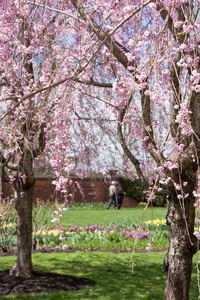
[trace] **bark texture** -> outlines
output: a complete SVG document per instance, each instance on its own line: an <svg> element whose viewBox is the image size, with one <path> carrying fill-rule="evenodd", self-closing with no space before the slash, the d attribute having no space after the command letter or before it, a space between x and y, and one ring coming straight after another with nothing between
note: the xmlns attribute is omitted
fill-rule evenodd
<svg viewBox="0 0 200 300"><path fill-rule="evenodd" d="M169 226L168 238L169 242L168 252L165 257L163 267L163 271L168 273L166 275L166 280L164 294L164 300L175 300L179 299L184 300L189 300L189 292L190 288L191 276L192 258L196 250L195 243L195 239L193 234L194 230L195 211L194 206L194 199L191 194L187 199L178 201L175 191L170 193L169 198L169 205L167 217L167 223ZM194 189L193 184L190 184L191 191Z"/></svg>
<svg viewBox="0 0 200 300"><path fill-rule="evenodd" d="M17 210L16 228L18 245L17 243L18 250L18 254L16 264L13 268L11 272L18 276L30 276L32 273L32 263L31 259L32 245L32 213L33 191L34 183L33 160L32 154L29 148L25 147L22 158L19 165L21 172L27 176L25 178L18 176L16 180L13 184L16 212Z"/></svg>

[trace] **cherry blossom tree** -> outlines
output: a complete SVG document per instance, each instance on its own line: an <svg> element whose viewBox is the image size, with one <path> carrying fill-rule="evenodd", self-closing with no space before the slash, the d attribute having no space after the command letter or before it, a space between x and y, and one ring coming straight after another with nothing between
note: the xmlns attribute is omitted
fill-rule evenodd
<svg viewBox="0 0 200 300"><path fill-rule="evenodd" d="M62 191L65 196L67 192L66 188L70 181L68 174L74 169L73 156L78 157L81 164L90 156L93 160L95 151L90 155L88 148L93 144L92 135L86 133L91 131L93 127L83 124L87 119L88 104L85 108L81 93L77 89L75 94L76 100L72 96L74 85L78 80L78 75L84 71L92 61L98 49L93 50L90 45L90 52L84 51L79 54L79 48L74 46L79 38L77 23L86 23L78 19L76 14L72 9L72 5L67 4L63 1L53 1L46 7L41 3L17 0L1 1L0 7L1 23L0 46L0 99L1 103L0 114L1 127L0 132L0 172L1 178L0 183L4 180L12 182L15 205L17 212L16 220L18 255L16 264L12 270L12 274L29 276L32 272L31 252L32 248L32 208L34 181L34 169L40 155L44 152L45 148L48 153L48 159L55 170L57 189ZM95 145L100 144L103 137L99 136ZM79 56L84 61L80 68ZM85 120L80 121L84 116Z"/></svg>
<svg viewBox="0 0 200 300"><path fill-rule="evenodd" d="M68 74L66 74L64 79L57 77L56 68L59 68L59 63L61 59L58 57L64 50L64 44L67 40L68 32L64 32L62 28L70 28L61 15L54 11L46 11L34 4L27 4L26 1L14 1L1 1L0 8L0 22L1 26L0 43L0 89L1 113L0 118L1 122L0 137L1 179L12 182L14 193L15 206L17 211L17 217L16 221L18 254L16 265L11 272L17 275L30 275L32 271L31 253L32 249L32 209L34 180L34 169L35 159L45 150L46 139L49 139L49 134L51 126L50 122L52 113L55 109L56 105L60 105L60 101L64 88L63 86L60 91L52 89L61 82L67 82ZM62 7L62 3L56 2L57 7ZM59 43L64 38L64 43Z"/></svg>
<svg viewBox="0 0 200 300"><path fill-rule="evenodd" d="M67 196L67 185L71 182L67 175L74 168L70 157L73 152L83 162L84 153L89 153L92 158L88 163L97 159L96 150L103 140L94 132L97 125L115 145L117 136L121 148L134 167L148 192L147 200L151 202L156 193L168 194L169 204L166 220L169 227L169 245L168 252L164 260L163 269L167 274L164 295L164 299L189 299L192 258L197 251L199 232L194 230L196 201L199 196L199 137L200 133L199 78L199 2L190 0L149 0L145 1L117 0L103 0L37 1L10 1L1 6L1 40L0 61L2 114L1 119L1 168L8 167L16 196L16 206L18 210L18 237L29 230L29 249L24 256L20 258L20 242L17 266L31 254L31 227L28 221L31 217L31 197L34 180L33 172L34 158L44 150L46 140L52 166L56 169L55 187ZM155 175L147 181L145 174L148 164L153 166ZM21 225L19 221L27 207L27 223ZM31 273L31 259L24 269ZM123 168L128 169L129 163ZM109 124L115 124L112 129ZM148 161L143 164L144 158Z"/></svg>
<svg viewBox="0 0 200 300"><path fill-rule="evenodd" d="M134 165L138 175L146 186L147 185L143 167L140 162L141 156L140 151L148 152L156 165L154 169L156 175L150 180L148 202L152 201L155 193L167 193L169 197L169 205L167 217L167 223L169 227L169 245L168 252L164 260L163 269L167 274L164 295L164 299L189 299L189 293L192 258L197 249L199 232L194 232L195 212L196 200L199 196L199 80L199 1L133 1L100 1L92 1L70 0L80 17L85 23L81 23L79 47L87 46L88 40L99 48L92 65L79 76L79 81L89 85L96 85L99 80L102 87L112 83L112 89L107 95L101 90L101 94L105 102L113 108L117 118L119 140L124 151L129 159ZM129 123L129 131L121 131ZM129 138L125 139L128 134Z"/></svg>

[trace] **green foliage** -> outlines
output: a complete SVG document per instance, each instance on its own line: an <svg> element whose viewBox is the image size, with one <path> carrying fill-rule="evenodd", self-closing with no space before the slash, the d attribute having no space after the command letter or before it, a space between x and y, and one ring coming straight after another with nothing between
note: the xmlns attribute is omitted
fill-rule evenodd
<svg viewBox="0 0 200 300"><path fill-rule="evenodd" d="M128 178L124 177L120 177L119 180L120 184L121 182L122 190L127 194L125 195L131 197L134 199L139 202L138 206L141 207L142 207L146 202L144 190L144 186L142 184L140 179L131 180ZM157 194L155 198L153 201L153 205L157 207L164 207L166 203L166 198L162 196L157 196ZM139 203L144 203L142 204Z"/></svg>
<svg viewBox="0 0 200 300"><path fill-rule="evenodd" d="M14 206L14 204L8 200L5 200L4 202L3 200L0 206L0 246L4 252L7 252L8 251L10 246L14 246L16 243L16 235L15 237L16 227L14 221L16 217L16 212Z"/></svg>
<svg viewBox="0 0 200 300"><path fill-rule="evenodd" d="M120 177L119 180L120 184L121 182L122 189L126 194L126 196L132 197L134 199L139 202L145 201L145 196L143 192L143 185L141 183L140 179L136 179L133 181L128 178L124 177Z"/></svg>
<svg viewBox="0 0 200 300"><path fill-rule="evenodd" d="M85 202L71 202L68 204L68 208L79 209L103 209L107 208L108 204L107 203L99 202L100 203L94 202L89 202L83 201Z"/></svg>
<svg viewBox="0 0 200 300"><path fill-rule="evenodd" d="M66 243L68 247L75 247L78 249L86 249L90 248L97 249L132 249L134 242L134 238L126 238L124 232L121 236L117 234L125 228L132 229L137 228L142 226L139 220L144 210L140 208L130 209L123 209L119 211L113 209L107 210L104 206L104 211L98 208L94 209L88 206L88 209L82 207L70 209L62 212L63 216L61 221L64 227L63 229L61 224L50 223L55 207L46 203L40 201L34 205L33 214L33 247L36 249L39 245L52 246L62 246ZM5 250L10 246L16 245L17 241L16 235L12 235L15 233L15 224L8 221L15 215L15 208L8 203L6 205L2 205L1 208L2 216L0 220L1 224L0 246ZM90 227L95 224L105 227L105 232L100 231L100 230L84 232L86 226ZM154 208L154 218L164 218L166 209ZM156 247L167 247L167 238L160 238L156 240ZM149 241L148 237L143 240L138 241L137 246L138 249L145 249ZM83 232L70 232L66 233L72 226L83 227ZM150 219L152 213L151 209L147 209L146 215L146 220ZM118 231L113 228L117 225L118 227ZM107 227L110 226L111 228L107 233ZM48 227L53 225L52 229ZM3 214L3 208L5 212Z"/></svg>
<svg viewBox="0 0 200 300"><path fill-rule="evenodd" d="M41 243L46 245L49 241L46 240L46 236L44 234L42 235L39 233L43 232L47 232L48 228L48 225L53 216L54 212L56 209L56 205L54 204L50 204L50 202L48 201L44 201L38 198L37 197L32 214L33 232L33 242L32 240L33 245L33 249L36 249ZM51 236L49 236L50 240Z"/></svg>
<svg viewBox="0 0 200 300"><path fill-rule="evenodd" d="M166 205L166 197L162 196L160 196L156 195L155 199L153 199L153 205L156 207L165 207Z"/></svg>

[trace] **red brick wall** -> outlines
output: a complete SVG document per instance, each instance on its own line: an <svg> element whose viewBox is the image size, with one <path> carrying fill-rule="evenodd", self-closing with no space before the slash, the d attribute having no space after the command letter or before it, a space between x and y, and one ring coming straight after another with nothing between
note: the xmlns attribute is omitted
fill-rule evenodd
<svg viewBox="0 0 200 300"><path fill-rule="evenodd" d="M103 178L86 178L82 179L76 178L72 178L73 182L71 186L68 188L68 192L69 196L68 201L81 202L85 201L90 203L95 202L99 203L100 202L108 203L110 199L109 198L109 182L105 183ZM53 185L52 184L53 178L36 178L34 189L34 202L38 198L43 200L47 200L54 201L57 197L57 199L62 201L62 197L61 193L56 193ZM3 183L3 198L11 197L13 193L11 183ZM133 198L129 197L124 197L123 207L137 207L138 203ZM114 180L118 181L116 177Z"/></svg>

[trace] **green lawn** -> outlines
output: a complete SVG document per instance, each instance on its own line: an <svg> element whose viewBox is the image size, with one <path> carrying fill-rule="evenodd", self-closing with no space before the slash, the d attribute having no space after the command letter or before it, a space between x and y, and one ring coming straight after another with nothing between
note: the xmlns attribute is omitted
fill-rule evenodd
<svg viewBox="0 0 200 300"><path fill-rule="evenodd" d="M79 252L67 254L68 261L66 261L64 253L58 254L33 254L33 260L34 268L41 271L48 271L88 278L93 280L97 283L95 287L89 287L83 290L72 292L53 292L49 294L38 294L11 296L0 296L0 299L5 300L11 299L18 300L58 300L85 300L89 299L108 300L131 300L161 300L163 297L163 293L165 278L165 274L162 273L162 261L166 252L154 253L146 253L135 254L135 273L132 277L131 271L132 263L131 253L121 253L115 254L108 252ZM195 267L193 267L192 282L191 289L190 300L198 299L197 277ZM0 257L0 269L2 270L13 265L15 261L16 257Z"/></svg>
<svg viewBox="0 0 200 300"><path fill-rule="evenodd" d="M131 222L140 221L143 215L144 209L142 208L123 208L120 210L108 209L110 210L104 209L70 209L62 212L63 217L61 219L62 223L64 227L71 226L87 226L88 224L93 225L109 225L114 222L117 223L121 219L127 219L131 221ZM156 207L152 209L148 208L144 216L145 221L153 219L165 219L167 212L167 208Z"/></svg>
<svg viewBox="0 0 200 300"><path fill-rule="evenodd" d="M61 273L74 276L83 277L96 281L96 287L89 287L83 290L72 292L53 292L48 294L40 293L42 294L0 296L0 300L30 300L58 300L85 300L89 299L110 300L131 300L159 300L163 299L163 293L165 281L165 274L162 273L162 266L165 252L140 253L136 253L134 257L135 264L134 265L135 275L131 274L132 261L130 249L129 253L120 253L102 252L98 251L94 252L89 252L79 251L67 254L67 262L64 253L55 254L55 253L50 254L38 253L32 256L34 268L36 270ZM113 209L79 209L72 208L62 212L62 223L65 229L70 226L105 225L116 225L125 221L132 223L138 223L141 219L143 215L143 208L124 208L118 211ZM167 208L162 208L158 207L153 209L148 208L143 219L144 221L157 219L161 220L166 218ZM196 261L195 255L192 273L192 282L191 287L190 300L198 299L198 294L197 277L195 265ZM0 270L13 267L16 257L0 257ZM134 242L130 240L131 244L131 249ZM51 224L52 228L56 223ZM161 233L163 232L161 227ZM158 245L158 248L162 247Z"/></svg>

